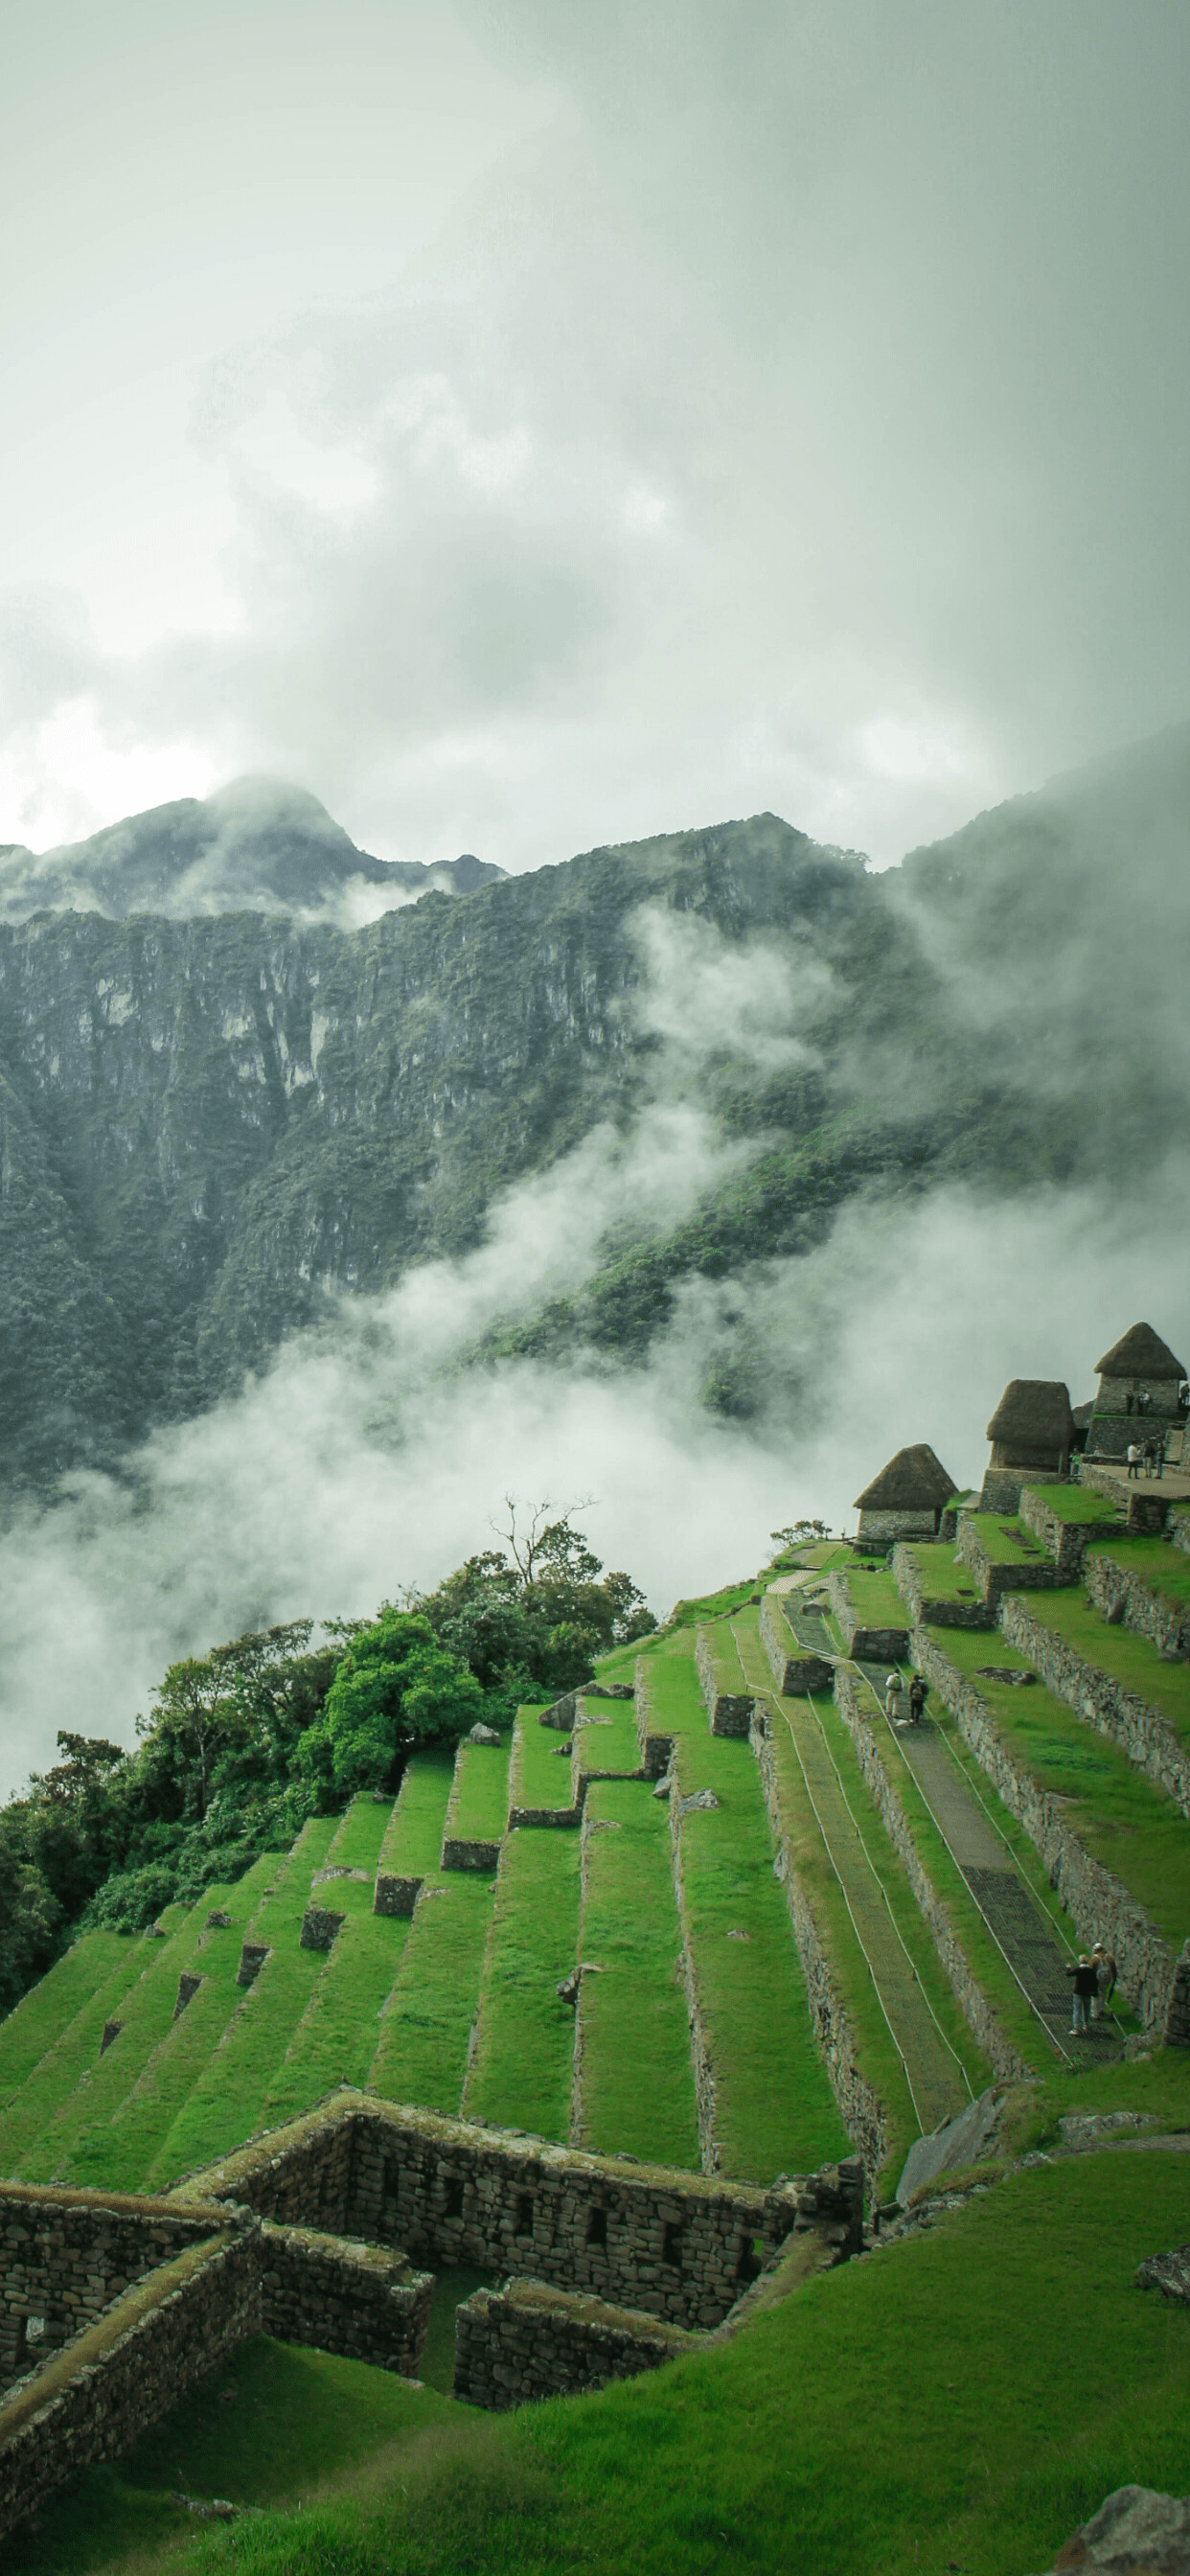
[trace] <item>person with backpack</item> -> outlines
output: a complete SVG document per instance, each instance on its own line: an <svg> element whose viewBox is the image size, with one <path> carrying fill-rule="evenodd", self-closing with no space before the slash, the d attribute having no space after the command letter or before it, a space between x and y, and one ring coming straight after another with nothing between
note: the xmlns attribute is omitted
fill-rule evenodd
<svg viewBox="0 0 1190 2576"><path fill-rule="evenodd" d="M911 1680L909 1696L909 1710L911 1722L918 1723L922 1719L927 1692L927 1685L924 1678L919 1672L915 1672Z"/></svg>
<svg viewBox="0 0 1190 2576"><path fill-rule="evenodd" d="M891 1671L886 1675L884 1712L890 1724L898 1721L901 1684L899 1672Z"/></svg>
<svg viewBox="0 0 1190 2576"><path fill-rule="evenodd" d="M1073 1982L1071 2035L1086 2035L1088 2031L1090 2007L1099 1994L1099 1968L1086 1954L1080 1954L1076 1962L1067 1964L1065 1973Z"/></svg>

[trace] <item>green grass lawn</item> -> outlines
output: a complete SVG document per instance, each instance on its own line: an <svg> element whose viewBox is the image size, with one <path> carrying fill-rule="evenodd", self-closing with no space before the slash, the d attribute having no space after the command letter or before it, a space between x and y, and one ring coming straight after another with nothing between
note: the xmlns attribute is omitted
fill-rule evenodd
<svg viewBox="0 0 1190 2576"><path fill-rule="evenodd" d="M957 1556L953 1543L943 1542L934 1544L914 1542L907 1548L915 1564L925 1600L956 1601L973 1604L981 1598L980 1591L970 1567L963 1558Z"/></svg>
<svg viewBox="0 0 1190 2576"><path fill-rule="evenodd" d="M1190 1601L1190 1557L1164 1537L1121 1531L1090 1543L1088 1552L1110 1557L1139 1578L1151 1591L1182 1606Z"/></svg>
<svg viewBox="0 0 1190 2576"><path fill-rule="evenodd" d="M721 1587L712 1594L679 1601L665 1624L666 1632L683 1627L691 1627L727 1616L749 1600L759 1587L757 1577L749 1577ZM600 1679L620 1678L601 1662L598 1669Z"/></svg>
<svg viewBox="0 0 1190 2576"><path fill-rule="evenodd" d="M1152 1643L1122 1624L1109 1626L1080 1589L1029 1597L1030 1614L1088 1662L1159 1711L1183 1743L1190 1742L1190 1667L1164 1663Z"/></svg>
<svg viewBox="0 0 1190 2576"><path fill-rule="evenodd" d="M1026 1670L1028 1661L996 1634L993 1646L980 1634L939 1628L934 1640L956 1667L974 1681L1014 1762L1043 1788L1064 1798L1063 1821L1101 1865L1116 1872L1166 1938L1179 1949L1190 1928L1190 1824L1163 1794L1129 1763L1125 1755L1038 1683L1025 1689L980 1678L977 1669L983 1662Z"/></svg>
<svg viewBox="0 0 1190 2576"><path fill-rule="evenodd" d="M309 1820L245 1930L245 1940L273 1946L253 1985L245 1991L165 2137L150 2168L150 2188L163 2190L187 2173L231 2152L262 2125L264 2099L328 1955L299 1947L300 1925L311 1894L311 1874L326 1863L340 1822L332 1817Z"/></svg>
<svg viewBox="0 0 1190 2576"><path fill-rule="evenodd" d="M987 1556L995 1563L1049 1562L1048 1553L1039 1539L1017 1515L974 1513L963 1516L977 1536Z"/></svg>
<svg viewBox="0 0 1190 2576"><path fill-rule="evenodd" d="M568 1810L572 1804L571 1763L562 1748L570 1740L556 1728L540 1726L538 1705L519 1708L514 1728L509 1776L509 1809Z"/></svg>
<svg viewBox="0 0 1190 2576"><path fill-rule="evenodd" d="M98 2053L99 2035L95 2035L96 2055L70 2092L63 2091L42 2132L18 2159L21 2178L32 2180L64 2179L80 2184L103 2180L103 2163L113 2117L129 2095L152 2052L171 2030L180 1974L192 1967L213 1897L205 1890L166 1939L145 1942L146 1964L140 1977L126 1992L117 2015L123 2025L117 2039L101 2057Z"/></svg>
<svg viewBox="0 0 1190 2576"><path fill-rule="evenodd" d="M379 2024L379 2036L366 2085L376 2095L453 2115L459 2112L467 2070L470 2036L478 2005L482 1970L493 1901L493 1874L460 1871L429 1878L412 1921L389 2001Z"/></svg>
<svg viewBox="0 0 1190 2576"><path fill-rule="evenodd" d="M509 1748L507 1743L497 1746L463 1744L458 1749L452 1792L444 1829L446 1835L466 1841L499 1842L506 1828L509 1798Z"/></svg>
<svg viewBox="0 0 1190 2576"><path fill-rule="evenodd" d="M127 2564L127 2553L163 2550L172 2569L179 2543L186 2558L196 2525L169 2498L175 2490L206 2501L217 2495L243 2505L297 2509L319 2491L362 2470L371 2477L396 2473L406 2448L432 2428L449 2422L454 2411L444 2393L348 2360L258 2336L234 2353L119 2462L86 2470L40 2510L35 2531L23 2526L19 2536L21 2576L80 2576Z"/></svg>
<svg viewBox="0 0 1190 2576"><path fill-rule="evenodd" d="M284 1855L266 1853L235 1886L212 1886L205 1891L208 1909L230 1913L230 1925L204 1928L190 1964L203 1982L180 2017L169 2026L108 2125L84 2135L77 2155L63 2158L61 2180L97 2183L108 2189L135 2191L143 2188L156 2153L241 1998L235 1980L245 1928L262 1891L281 1864Z"/></svg>
<svg viewBox="0 0 1190 2576"><path fill-rule="evenodd" d="M103 2029L108 2018L120 2018L123 2000L147 1966L155 1961L159 1945L152 1939L103 1934L75 1945L97 1969L107 1952L89 1950L91 1939L118 1944L115 1963L36 2063L0 2114L0 2172L14 2176L22 2171L23 2160L82 2077L98 2063ZM169 1930L185 1920L187 1908L171 1907ZM21 2047L26 2047L32 2034L27 2024ZM20 2062L15 2050L11 2063Z"/></svg>
<svg viewBox="0 0 1190 2576"><path fill-rule="evenodd" d="M587 1721L576 1732L575 1739L581 1770L592 1778L629 1776L639 1771L640 1757L633 1702L608 1703L597 1698L579 1702Z"/></svg>
<svg viewBox="0 0 1190 2576"><path fill-rule="evenodd" d="M580 2003L581 2059L581 2144L596 2153L630 2153L643 2160L699 2169L699 2145L686 2000L675 1970L681 1939L673 1886L668 1808L641 1783L604 1781L589 1791L585 1837L586 1888L579 1941L580 1954L605 1972L583 1979Z"/></svg>
<svg viewBox="0 0 1190 2576"><path fill-rule="evenodd" d="M378 1871L398 1876L422 1876L439 1870L445 1818L454 1778L454 1753L447 1748L434 1746L417 1753L408 1762L379 1853Z"/></svg>
<svg viewBox="0 0 1190 2576"><path fill-rule="evenodd" d="M577 1833L522 1826L509 1834L502 1849L480 1986L478 2036L464 2099L465 2114L504 2126L515 2126L564 2143L569 2139L575 2015L557 1996L556 1987L571 1971L577 1954L580 1899L580 1839Z"/></svg>
<svg viewBox="0 0 1190 2576"><path fill-rule="evenodd" d="M10 2098L49 2049L60 2039L80 2010L90 2005L103 1986L119 1992L119 1978L129 1983L144 1963L136 1938L113 1931L97 1930L81 1936L21 1998L0 2025L0 2105Z"/></svg>
<svg viewBox="0 0 1190 2576"><path fill-rule="evenodd" d="M1090 1488L1058 1484L1040 1484L1027 1488L1037 1495L1054 1517L1067 1524L1079 1526L1102 1522L1122 1524L1121 1506Z"/></svg>
<svg viewBox="0 0 1190 2576"><path fill-rule="evenodd" d="M375 2052L379 2015L395 1981L409 1930L408 1919L373 1914L373 1880L328 1881L321 1892L327 1902L345 1913L345 1919L282 2060L269 2082L261 2113L263 2126L277 2126L295 2117L340 2084L363 2086ZM333 1845L333 1861L373 1871L390 1819L388 1807L360 1797L344 1819Z"/></svg>
<svg viewBox="0 0 1190 2576"><path fill-rule="evenodd" d="M854 1568L846 1573L847 1590L862 1627L904 1629L907 1624L905 1604L890 1570L882 1569L872 1572Z"/></svg>
<svg viewBox="0 0 1190 2576"><path fill-rule="evenodd" d="M683 1795L711 1788L719 1808L688 1813L681 1826L681 1858L689 1943L716 2084L716 2129L725 2174L769 2184L779 2171L809 2171L830 2156L848 2153L849 2145L813 2035L802 1972L781 1889L773 1874L773 1847L757 1765L746 1741L710 1736L693 1659L693 1636L687 1629L647 1657L656 1724L675 1734L675 1767ZM737 1656L733 1688L745 1688Z"/></svg>
<svg viewBox="0 0 1190 2576"><path fill-rule="evenodd" d="M286 2354L270 2387L260 2345L248 2348L119 2468L86 2472L46 2510L28 2576L86 2576L100 2567L130 2572L129 2544L145 2541L144 2576L451 2576L723 2576L724 2568L812 2571L812 2576L915 2576L956 2566L967 2576L1012 2576L1050 2566L1064 2539L1118 2486L1132 2482L1183 2492L1190 2393L1190 2314L1134 2284L1138 2261L1186 2235L1186 2157L1160 2153L1087 2156L1028 2169L942 2217L928 2234L810 2280L732 2341L577 2402L556 2401L491 2420L321 2356ZM169 2555L161 2490L183 2468L193 2491L292 2502L295 2482L305 2509L190 2538ZM219 2412L219 2387L231 2383L246 2402ZM378 2383L376 2422L361 2383Z"/></svg>

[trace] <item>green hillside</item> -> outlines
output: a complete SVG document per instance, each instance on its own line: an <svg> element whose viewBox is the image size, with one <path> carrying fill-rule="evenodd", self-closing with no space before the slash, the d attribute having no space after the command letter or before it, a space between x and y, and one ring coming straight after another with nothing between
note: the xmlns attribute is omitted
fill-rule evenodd
<svg viewBox="0 0 1190 2576"><path fill-rule="evenodd" d="M124 2566L127 2550L163 2537L162 2445L249 2502L294 2509L296 2413L326 2403L325 2435L313 2456L330 2500L302 2521L302 2557L285 2518L238 2531L235 2563L268 2576L339 2562L386 2494L426 2498L420 2557L359 2556L361 2571L457 2566L448 2530L482 2488L485 2566L562 2568L541 2481L547 2467L582 2524L584 2566L717 2568L716 2516L747 2516L749 2564L814 2534L814 2564L849 2575L856 2549L910 2576L893 2504L903 2482L961 2567L1014 2576L1118 2475L1175 2478L1172 2428L1190 2385L1190 2339L1178 2312L1139 2304L1116 2257L1185 2237L1184 2156L1125 2157L1108 2139L1076 2158L1058 2121L1088 2106L1183 2135L1190 2127L1190 2050L1168 2044L1154 2005L1143 2028L1128 1954L1115 1997L1085 2035L1071 2033L1068 1967L1095 1927L1063 1907L1035 1820L1055 1816L1173 1961L1190 1929L1190 1818L1078 1708L1057 1698L1002 1635L939 1623L914 1635L932 1680L922 1724L885 1715L886 1668L837 1657L832 1692L782 1694L770 1669L760 1608L770 1571L607 1653L566 1734L529 1701L498 1741L426 1742L405 1758L396 1795L366 1788L143 1932L85 1931L0 2025L0 2170L15 2179L158 2191L346 2085L530 2135L764 2184L859 2149L870 2210L895 2220L901 2167L915 2139L998 2087L1001 2125L969 2201L960 2189L947 2227L779 2295L734 2343L643 2384L497 2427L442 2413L433 2389L381 2403L349 2366L259 2343L234 2365L273 2447L249 2458L199 2407L113 2473L88 2472L46 2515L61 2570ZM1143 2395L1114 2418L1092 2399L1073 2440L1066 2395L1051 2386L1045 2436L1027 2468L1015 2443L1016 2400L975 2372L982 2337L1010 2338L1020 2385L1040 2385L1098 2302ZM1027 1596L1041 1629L1109 1678L1147 1677L1176 1734L1183 1713L1180 1667L1097 1610L1081 1579ZM865 2354L885 2373L930 2374L936 2473L928 2474L915 2411L882 2416L871 2459L854 2456L839 2392L868 2407ZM614 2497L642 2438L684 2464L636 2517L630 2555ZM1135 1541L1135 1570L1155 1593L1182 1599L1181 1552L1147 1536ZM916 1543L905 1579L946 1611L955 1547ZM475 2283L442 2280L426 2376L448 2387L453 2306ZM950 2437L980 2387L985 2479L973 2488ZM1064 2267L1100 2227L1112 2254L1081 2292ZM791 1640L824 1624L793 1591L776 1596ZM884 1573L855 1580L889 1626L902 1597ZM802 2385L795 2439L785 2393L791 2371ZM377 1888L401 1890L402 1912L376 1911ZM722 2419L708 2447L696 2429L707 2407ZM945 2302L945 2385L933 2359ZM197 2540L187 2565L223 2564Z"/></svg>

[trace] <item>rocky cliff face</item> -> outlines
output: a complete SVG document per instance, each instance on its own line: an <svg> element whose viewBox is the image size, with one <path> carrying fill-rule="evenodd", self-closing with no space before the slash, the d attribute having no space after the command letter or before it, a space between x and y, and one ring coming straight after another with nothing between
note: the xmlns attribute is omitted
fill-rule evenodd
<svg viewBox="0 0 1190 2576"><path fill-rule="evenodd" d="M62 911L0 926L0 1474L20 1480L96 1458L225 1392L338 1291L383 1289L416 1260L473 1247L498 1192L556 1159L603 1119L626 1127L647 1101L677 1089L744 1150L736 1173L672 1230L625 1219L582 1292L495 1335L498 1347L644 1354L686 1277L720 1278L819 1241L854 1193L919 1191L954 1176L996 1188L1155 1165L1181 1134L1181 924L1190 872L1170 866L1190 813L1190 736L1145 765L993 817L884 878L768 816L594 853L452 899L436 892L357 931L246 910L186 919ZM766 1043L775 963L801 993L804 1045ZM731 1348L709 1399L740 1411L764 1399L745 1350Z"/></svg>

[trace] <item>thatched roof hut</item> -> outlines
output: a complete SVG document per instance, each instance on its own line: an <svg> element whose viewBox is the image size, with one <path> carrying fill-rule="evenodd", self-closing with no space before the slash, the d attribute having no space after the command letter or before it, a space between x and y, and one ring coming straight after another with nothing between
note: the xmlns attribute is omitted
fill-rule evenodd
<svg viewBox="0 0 1190 2576"><path fill-rule="evenodd" d="M1016 1380L1009 1382L987 1427L987 1437L997 1448L1012 1453L1003 1463L1041 1464L1054 1456L1069 1453L1074 1425L1068 1390L1063 1382Z"/></svg>
<svg viewBox="0 0 1190 2576"><path fill-rule="evenodd" d="M1098 1376L1110 1379L1184 1380L1188 1374L1185 1367L1149 1324L1141 1322L1131 1327L1096 1365Z"/></svg>
<svg viewBox="0 0 1190 2576"><path fill-rule="evenodd" d="M924 1513L939 1511L958 1489L928 1444L916 1444L898 1451L855 1502L860 1511Z"/></svg>

